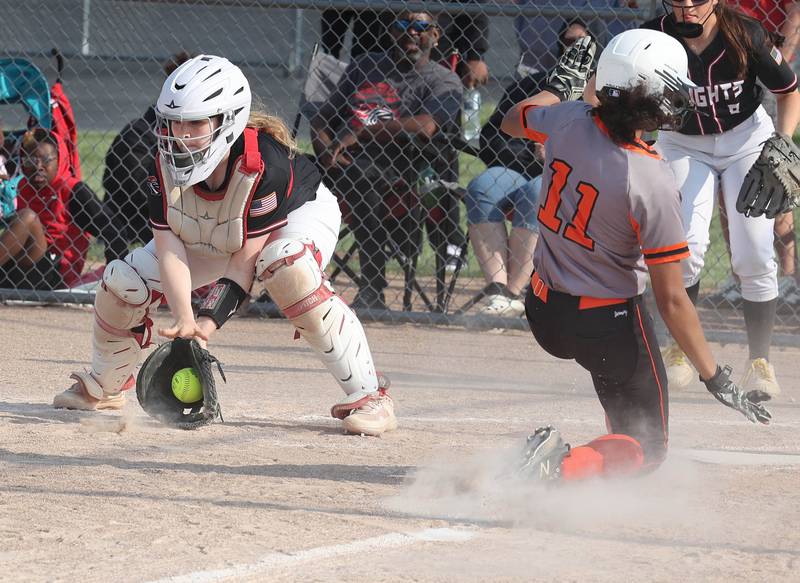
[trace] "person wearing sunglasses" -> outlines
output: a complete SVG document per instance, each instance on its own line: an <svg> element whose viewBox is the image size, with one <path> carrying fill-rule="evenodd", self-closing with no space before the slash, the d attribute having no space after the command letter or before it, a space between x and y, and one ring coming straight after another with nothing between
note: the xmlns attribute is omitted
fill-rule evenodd
<svg viewBox="0 0 800 583"><path fill-rule="evenodd" d="M369 53L353 59L329 99L311 121L311 136L318 163L325 170L325 181L347 204L353 218L352 223L359 250L361 273L360 289L353 305L358 308L386 309L384 290L387 285L385 273L389 230L386 195L397 192L396 185L401 179L408 184L415 182L421 161L428 163L441 175L439 164L446 170L449 160L422 159L419 146L439 134L457 135L463 88L457 74L431 60L431 52L440 39L440 31L432 14L425 12L402 12L389 26L394 45L384 53ZM409 237L402 232L397 245L405 246Z"/></svg>
<svg viewBox="0 0 800 583"><path fill-rule="evenodd" d="M773 246L773 219L746 217L735 211L735 202L746 174L761 152L763 142L775 131L792 137L800 119L800 95L797 90L797 77L761 24L732 7L724 0L663 0L666 14L646 23L641 27L665 32L680 41L688 55L690 76L699 86L691 92L695 110L677 131L660 132L656 146L669 163L676 177L682 196L682 213L691 255L683 264L684 282L690 297L696 302L705 255L710 243L709 230L717 195L728 210L732 271L741 284L744 317L749 346L749 359L741 383L744 391L759 391L765 400L781 392L769 356L778 296L777 266ZM685 388L697 376L684 354L674 343L664 353L672 388ZM777 97L777 127L761 105L761 90L755 81L760 82Z"/></svg>
<svg viewBox="0 0 800 583"><path fill-rule="evenodd" d="M127 252L127 245L116 235L120 230L103 208L97 196L88 185L74 178L69 167L69 156L65 142L57 135L39 127L26 133L22 139L19 161L23 176L18 186L17 211L0 238L0 288L25 289L46 289L69 288L78 282L86 261L91 235L106 242L106 261Z"/></svg>

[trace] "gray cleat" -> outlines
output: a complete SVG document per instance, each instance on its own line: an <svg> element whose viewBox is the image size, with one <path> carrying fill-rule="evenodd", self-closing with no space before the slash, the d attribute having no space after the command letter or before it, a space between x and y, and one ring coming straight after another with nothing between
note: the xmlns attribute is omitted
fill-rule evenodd
<svg viewBox="0 0 800 583"><path fill-rule="evenodd" d="M518 468L518 474L523 477L536 479L544 481L556 480L560 477L562 461L570 451L570 446L564 443L559 431L551 426L537 428L532 435L528 436L523 452L521 462Z"/></svg>

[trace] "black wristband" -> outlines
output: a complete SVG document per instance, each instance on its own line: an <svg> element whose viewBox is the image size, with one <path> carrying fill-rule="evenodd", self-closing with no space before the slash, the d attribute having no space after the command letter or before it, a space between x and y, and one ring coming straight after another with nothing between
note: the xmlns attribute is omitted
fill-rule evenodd
<svg viewBox="0 0 800 583"><path fill-rule="evenodd" d="M218 330L236 312L248 295L248 294L239 284L232 280L227 278L221 278L213 286L204 300L198 312L198 317L203 316L210 318L214 321Z"/></svg>

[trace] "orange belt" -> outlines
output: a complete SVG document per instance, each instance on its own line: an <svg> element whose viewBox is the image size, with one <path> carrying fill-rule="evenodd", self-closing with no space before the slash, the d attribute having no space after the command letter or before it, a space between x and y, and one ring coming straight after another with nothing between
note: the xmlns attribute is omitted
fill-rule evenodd
<svg viewBox="0 0 800 583"><path fill-rule="evenodd" d="M608 306L627 303L628 299L614 298L600 298L585 296L579 296L578 310L583 310ZM542 302L547 303L548 293L550 291L535 271L531 279L531 288L535 296L539 298Z"/></svg>

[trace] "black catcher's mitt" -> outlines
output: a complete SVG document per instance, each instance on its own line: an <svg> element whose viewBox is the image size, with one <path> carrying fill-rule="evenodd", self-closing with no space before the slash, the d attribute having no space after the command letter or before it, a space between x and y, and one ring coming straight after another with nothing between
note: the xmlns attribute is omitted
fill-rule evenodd
<svg viewBox="0 0 800 583"><path fill-rule="evenodd" d="M575 41L563 54L554 68L549 74L546 81L545 89L559 96L562 101L572 101L581 99L589 76L591 72L597 45L592 36L585 36Z"/></svg>
<svg viewBox="0 0 800 583"><path fill-rule="evenodd" d="M800 151L791 138L776 133L765 142L762 151L743 181L736 204L737 211L749 217L757 217L765 215L769 220L800 205Z"/></svg>
<svg viewBox="0 0 800 583"><path fill-rule="evenodd" d="M137 376L136 387L137 398L142 408L151 416L168 425L183 429L195 429L212 422L221 415L211 364L216 364L223 381L227 381L220 362L194 340L178 338L161 345L147 357ZM188 405L177 399L172 392L172 378L175 373L183 368L193 368L199 375L204 399Z"/></svg>

